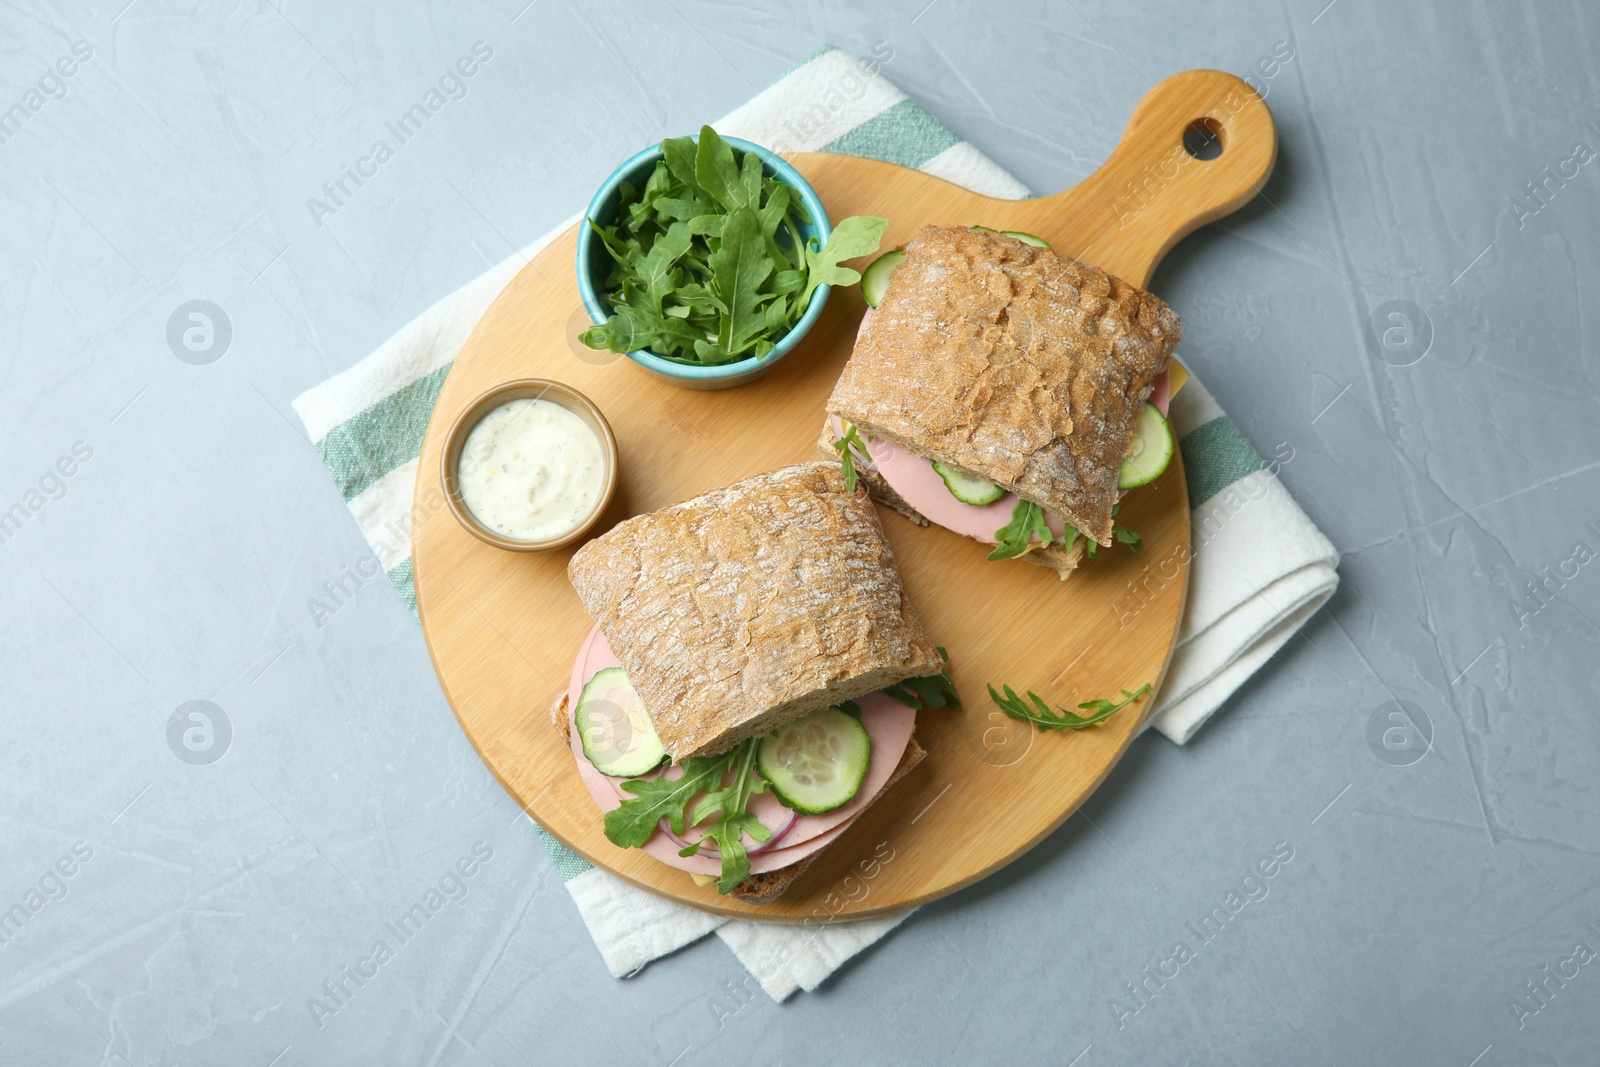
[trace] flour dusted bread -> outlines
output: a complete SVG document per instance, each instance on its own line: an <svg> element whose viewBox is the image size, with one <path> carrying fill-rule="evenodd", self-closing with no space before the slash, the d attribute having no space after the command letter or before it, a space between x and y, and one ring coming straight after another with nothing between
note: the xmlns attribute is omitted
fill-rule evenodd
<svg viewBox="0 0 1600 1067"><path fill-rule="evenodd" d="M1110 545L1119 469L1130 448L1138 414L1182 336L1178 318L1160 299L1098 269L1003 235L959 227L927 227L910 243L874 316L860 338L827 404L827 410L871 437L886 439L916 453L997 483L1059 516L1102 545Z"/></svg>
<svg viewBox="0 0 1600 1067"><path fill-rule="evenodd" d="M680 504L624 521L577 552L569 563L569 579L636 689L667 753L676 761L718 753L803 715L914 676L937 674L944 664L905 595L875 509L865 494L847 492L837 465L818 461L757 475Z"/></svg>

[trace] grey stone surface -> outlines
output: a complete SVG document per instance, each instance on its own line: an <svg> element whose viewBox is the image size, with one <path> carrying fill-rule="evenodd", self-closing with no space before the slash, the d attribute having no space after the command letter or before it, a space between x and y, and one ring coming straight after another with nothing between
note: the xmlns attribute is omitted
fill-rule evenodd
<svg viewBox="0 0 1600 1067"><path fill-rule="evenodd" d="M161 0L22 0L0 14L0 108L20 101L81 40L94 52L0 143L1 509L40 489L43 505L1 543L0 903L43 901L0 946L0 1060L7 1064L693 1063L1434 1064L1594 1063L1600 1033L1600 961L1579 967L1576 942L1600 950L1598 742L1600 485L1594 333L1600 302L1600 162L1563 163L1600 145L1600 10L1584 4L1306 2L1215 4L708 3L200 4ZM1078 182L1105 156L1150 81L1197 65L1253 74L1278 118L1283 154L1261 200L1174 249L1152 284L1185 318L1183 353L1262 452L1293 445L1282 479L1344 553L1339 597L1186 749L1147 736L1085 808L1023 861L922 913L813 993L779 1006L739 988L743 968L713 940L617 982L607 974L531 830L456 728L413 620L381 579L318 627L305 602L367 551L287 404L302 389L355 362L429 304L575 210L617 160L644 144L724 114L825 40L862 53L886 41L890 79L1040 192ZM469 89L320 228L305 202L477 40L495 52ZM305 1003L478 842L494 850L455 900L319 1029ZM228 350L206 366L176 359L165 338L173 310L195 298L216 302L233 326ZM1426 356L1378 359L1363 338L1371 308L1407 300L1432 321ZM167 722L187 700L211 700L232 724L225 756L208 764L176 757ZM1211 943L1188 933L1281 841L1294 855ZM1434 742L1415 763L1368 740L1392 700L1422 709ZM1201 947L1185 964L1162 964L1179 938Z"/></svg>

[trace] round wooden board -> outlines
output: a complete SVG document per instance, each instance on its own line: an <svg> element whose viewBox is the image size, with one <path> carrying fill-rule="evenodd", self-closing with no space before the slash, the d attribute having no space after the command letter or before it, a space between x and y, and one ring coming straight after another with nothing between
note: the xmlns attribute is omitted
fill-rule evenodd
<svg viewBox="0 0 1600 1067"><path fill-rule="evenodd" d="M988 563L981 545L880 509L908 592L927 630L946 648L965 709L920 712L916 737L928 754L922 765L871 807L774 903L754 908L692 883L687 874L605 840L600 816L549 716L591 622L565 577L572 550L513 554L480 543L459 525L442 502L439 465L443 436L457 414L485 389L512 378L543 377L567 382L590 396L609 417L620 448L621 485L600 529L761 471L815 457L826 397L850 353L864 305L857 289L835 290L817 326L772 374L749 385L718 392L694 392L661 382L622 358L604 363L573 340L586 323L573 274L575 227L540 252L498 297L462 349L438 399L422 450L413 516L413 561L419 614L444 691L481 757L533 818L579 855L640 886L698 908L759 920L858 918L924 903L979 880L1031 848L1076 810L1120 758L1156 699L1084 732L1041 735L1001 714L985 693L987 682L1036 690L1061 707L1162 681L1181 617L1188 577L1189 521L1182 463L1126 499L1118 519L1145 537L1141 554L1117 545L1061 583L1054 572L1020 562ZM1061 250L1142 286L1164 252L1187 232L1246 203L1271 170L1277 143L1267 108L1241 80L1220 72L1192 71L1164 80L1140 103L1112 160L1074 190L1035 200L1007 201L983 197L914 170L854 157L808 154L789 157L818 191L832 218L874 213L892 222L884 247L905 243L925 224L978 224L1039 234ZM1189 122L1207 116L1221 129L1222 156L1202 163L1183 152L1180 141Z"/></svg>

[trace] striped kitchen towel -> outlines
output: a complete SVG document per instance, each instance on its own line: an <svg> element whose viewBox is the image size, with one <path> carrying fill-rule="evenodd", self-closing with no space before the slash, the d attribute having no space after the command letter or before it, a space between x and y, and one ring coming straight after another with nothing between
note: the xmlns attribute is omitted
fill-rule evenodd
<svg viewBox="0 0 1600 1067"><path fill-rule="evenodd" d="M1189 597L1177 647L1152 725L1181 744L1331 596L1337 584L1337 554L1276 479L1294 452L1284 445L1266 462L1198 382L1191 380L1173 399L1171 415L1187 470L1193 524ZM576 217L430 308L358 365L296 398L294 405L359 526L408 607L415 613L409 528L418 454L435 400L458 350L484 311L524 263L572 223ZM994 197L1023 198L1029 190L892 86L880 71L893 51L880 45L869 58L823 48L745 105L713 124L719 131L785 151L821 151L859 155L910 166ZM775 1000L815 986L846 960L898 925L908 913L864 921L792 927L729 920L662 899L590 865L534 825L612 974L624 975L715 930ZM1130 619L1154 583L1175 577L1180 559L1150 559L1112 613Z"/></svg>

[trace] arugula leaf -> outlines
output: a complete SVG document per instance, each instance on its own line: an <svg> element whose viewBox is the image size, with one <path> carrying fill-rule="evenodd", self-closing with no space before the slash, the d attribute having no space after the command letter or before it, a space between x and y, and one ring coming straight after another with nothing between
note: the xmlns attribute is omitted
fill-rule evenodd
<svg viewBox="0 0 1600 1067"><path fill-rule="evenodd" d="M775 184L770 190L758 213L761 231L766 237L775 237L778 229L788 214L792 200L792 196L789 185Z"/></svg>
<svg viewBox="0 0 1600 1067"><path fill-rule="evenodd" d="M1113 523L1113 535L1116 541L1128 545L1131 552L1138 553L1142 547L1142 537L1132 530L1119 524ZM1089 556L1094 559L1098 553L1098 546L1090 542ZM1116 516L1121 507L1120 502L1112 507L1111 511L1112 517Z"/></svg>
<svg viewBox="0 0 1600 1067"><path fill-rule="evenodd" d="M751 795L767 790L767 783L754 775L757 750L762 738L751 738L733 750L733 780L725 787L711 791L695 805L690 825L699 825L715 814L717 820L706 832L704 840L711 840L718 847L722 869L718 884L719 893L728 893L751 872L748 857L742 838L746 834L759 843L770 839L772 831L747 810ZM699 843L680 850L680 855L692 855L699 851Z"/></svg>
<svg viewBox="0 0 1600 1067"><path fill-rule="evenodd" d="M805 270L788 269L778 271L774 276L773 282L771 287L774 294L778 296L784 296L799 290L805 284Z"/></svg>
<svg viewBox="0 0 1600 1067"><path fill-rule="evenodd" d="M855 270L839 266L840 261L876 253L888 223L886 219L869 216L852 216L841 221L833 230L825 246L819 251L806 247L805 255L809 276L806 286L794 303L796 314L802 313L809 303L811 295L819 285L848 285L858 283L861 275Z"/></svg>
<svg viewBox="0 0 1600 1067"><path fill-rule="evenodd" d="M642 312L630 305L620 305L605 323L593 326L580 335L580 340L587 346L594 349L627 352L650 347L661 333L659 325Z"/></svg>
<svg viewBox="0 0 1600 1067"><path fill-rule="evenodd" d="M700 188L697 176L697 146L695 140L689 137L662 140L661 147L664 161L671 175L681 187L699 194Z"/></svg>
<svg viewBox="0 0 1600 1067"><path fill-rule="evenodd" d="M1147 683L1134 693L1122 689L1123 700L1114 704L1107 699L1097 699L1078 704L1079 709L1092 712L1087 716L1080 716L1064 709L1052 710L1044 700L1030 689L1027 694L1029 700L1025 701L1008 685L1003 686L1003 696L990 684L987 689L993 701L1010 717L1034 724L1040 732L1084 729L1105 720L1117 711L1138 701L1152 691L1152 686Z"/></svg>
<svg viewBox="0 0 1600 1067"><path fill-rule="evenodd" d="M1018 557L1037 547L1045 547L1051 543L1053 535L1045 521L1043 509L1037 504L1019 497L1013 510L1011 522L994 533L998 543L988 556L987 560L998 560ZM1037 543L1032 540L1034 534L1038 534L1040 539Z"/></svg>
<svg viewBox="0 0 1600 1067"><path fill-rule="evenodd" d="M752 153L746 153L742 159L739 169L739 183L744 205L754 210L759 206L763 189L766 184L761 158ZM716 136L715 131L706 125L702 131L708 131L712 136Z"/></svg>
<svg viewBox="0 0 1600 1067"><path fill-rule="evenodd" d="M675 188L677 184L664 162L658 162L642 190L636 194L626 182L619 185L619 200L628 204L628 214L635 227L646 223L657 202Z"/></svg>
<svg viewBox="0 0 1600 1067"><path fill-rule="evenodd" d="M622 784L622 789L636 795L605 815L604 826L606 837L620 847L642 847L657 829L662 819L667 819L674 833L682 834L687 826L686 807L696 794L720 787L731 760L731 753L716 757L694 758L683 762L684 773L678 779L669 781L664 777L631 780Z"/></svg>
<svg viewBox="0 0 1600 1067"><path fill-rule="evenodd" d="M660 312L664 301L678 286L677 273L674 268L676 263L689 249L692 239L689 225L675 221L661 237L656 240L649 251L639 262L638 273L655 311Z"/></svg>
<svg viewBox="0 0 1600 1067"><path fill-rule="evenodd" d="M612 228L600 225L587 216L585 220L593 231L597 234L615 261L621 263L631 260L632 254L626 243Z"/></svg>
<svg viewBox="0 0 1600 1067"><path fill-rule="evenodd" d="M865 445L861 440L855 425L847 425L844 436L833 443L833 447L841 453L842 474L848 492L854 493L858 482L858 472L855 466L854 454L859 454L864 460L871 458Z"/></svg>
<svg viewBox="0 0 1600 1067"><path fill-rule="evenodd" d="M766 329L766 321L759 308L765 299L760 289L772 271L773 265L765 250L765 242L753 211L742 207L726 215L719 248L709 258L714 285L725 308L719 320L716 342L729 359L748 349Z"/></svg>
<svg viewBox="0 0 1600 1067"><path fill-rule="evenodd" d="M882 692L903 704L916 710L926 708L962 708L961 699L947 669L935 675L908 678L901 682L883 687Z"/></svg>
<svg viewBox="0 0 1600 1067"><path fill-rule="evenodd" d="M706 839L716 844L722 861L718 889L725 894L750 875L750 866L743 835L759 843L769 840L773 831L748 811L750 796L766 790L768 785L755 774L756 755L762 738L752 738L726 753L712 757L694 757L683 762L683 775L672 782L662 777L626 781L621 788L635 795L605 815L604 824L607 838L621 847L643 847L665 818L675 835L714 819L701 841L679 850L684 857L696 855Z"/></svg>
<svg viewBox="0 0 1600 1067"><path fill-rule="evenodd" d="M708 125L701 128L695 159L695 179L700 188L730 212L757 206L732 148ZM759 195L760 161L756 158L756 185L755 194Z"/></svg>
<svg viewBox="0 0 1600 1067"><path fill-rule="evenodd" d="M903 682L886 687L881 691L915 710L921 710L924 706L937 708L950 707L958 708L962 706L960 697L946 667L939 674L908 679ZM948 664L948 650L938 645L937 650L941 659Z"/></svg>
<svg viewBox="0 0 1600 1067"><path fill-rule="evenodd" d="M688 226L691 233L712 238L721 238L728 216L715 213L706 213L694 217L688 220Z"/></svg>
<svg viewBox="0 0 1600 1067"><path fill-rule="evenodd" d="M710 200L698 197L691 198L677 197L662 197L656 201L654 206L656 213L666 220L687 221L716 214L716 207Z"/></svg>
<svg viewBox="0 0 1600 1067"><path fill-rule="evenodd" d="M1142 549L1142 537L1134 531L1119 524L1113 523L1113 536L1116 541L1128 545L1131 552L1136 553ZM1097 559L1101 548L1094 540L1086 538L1086 555L1091 559ZM1120 504L1113 505L1111 513L1114 517L1120 508Z"/></svg>

